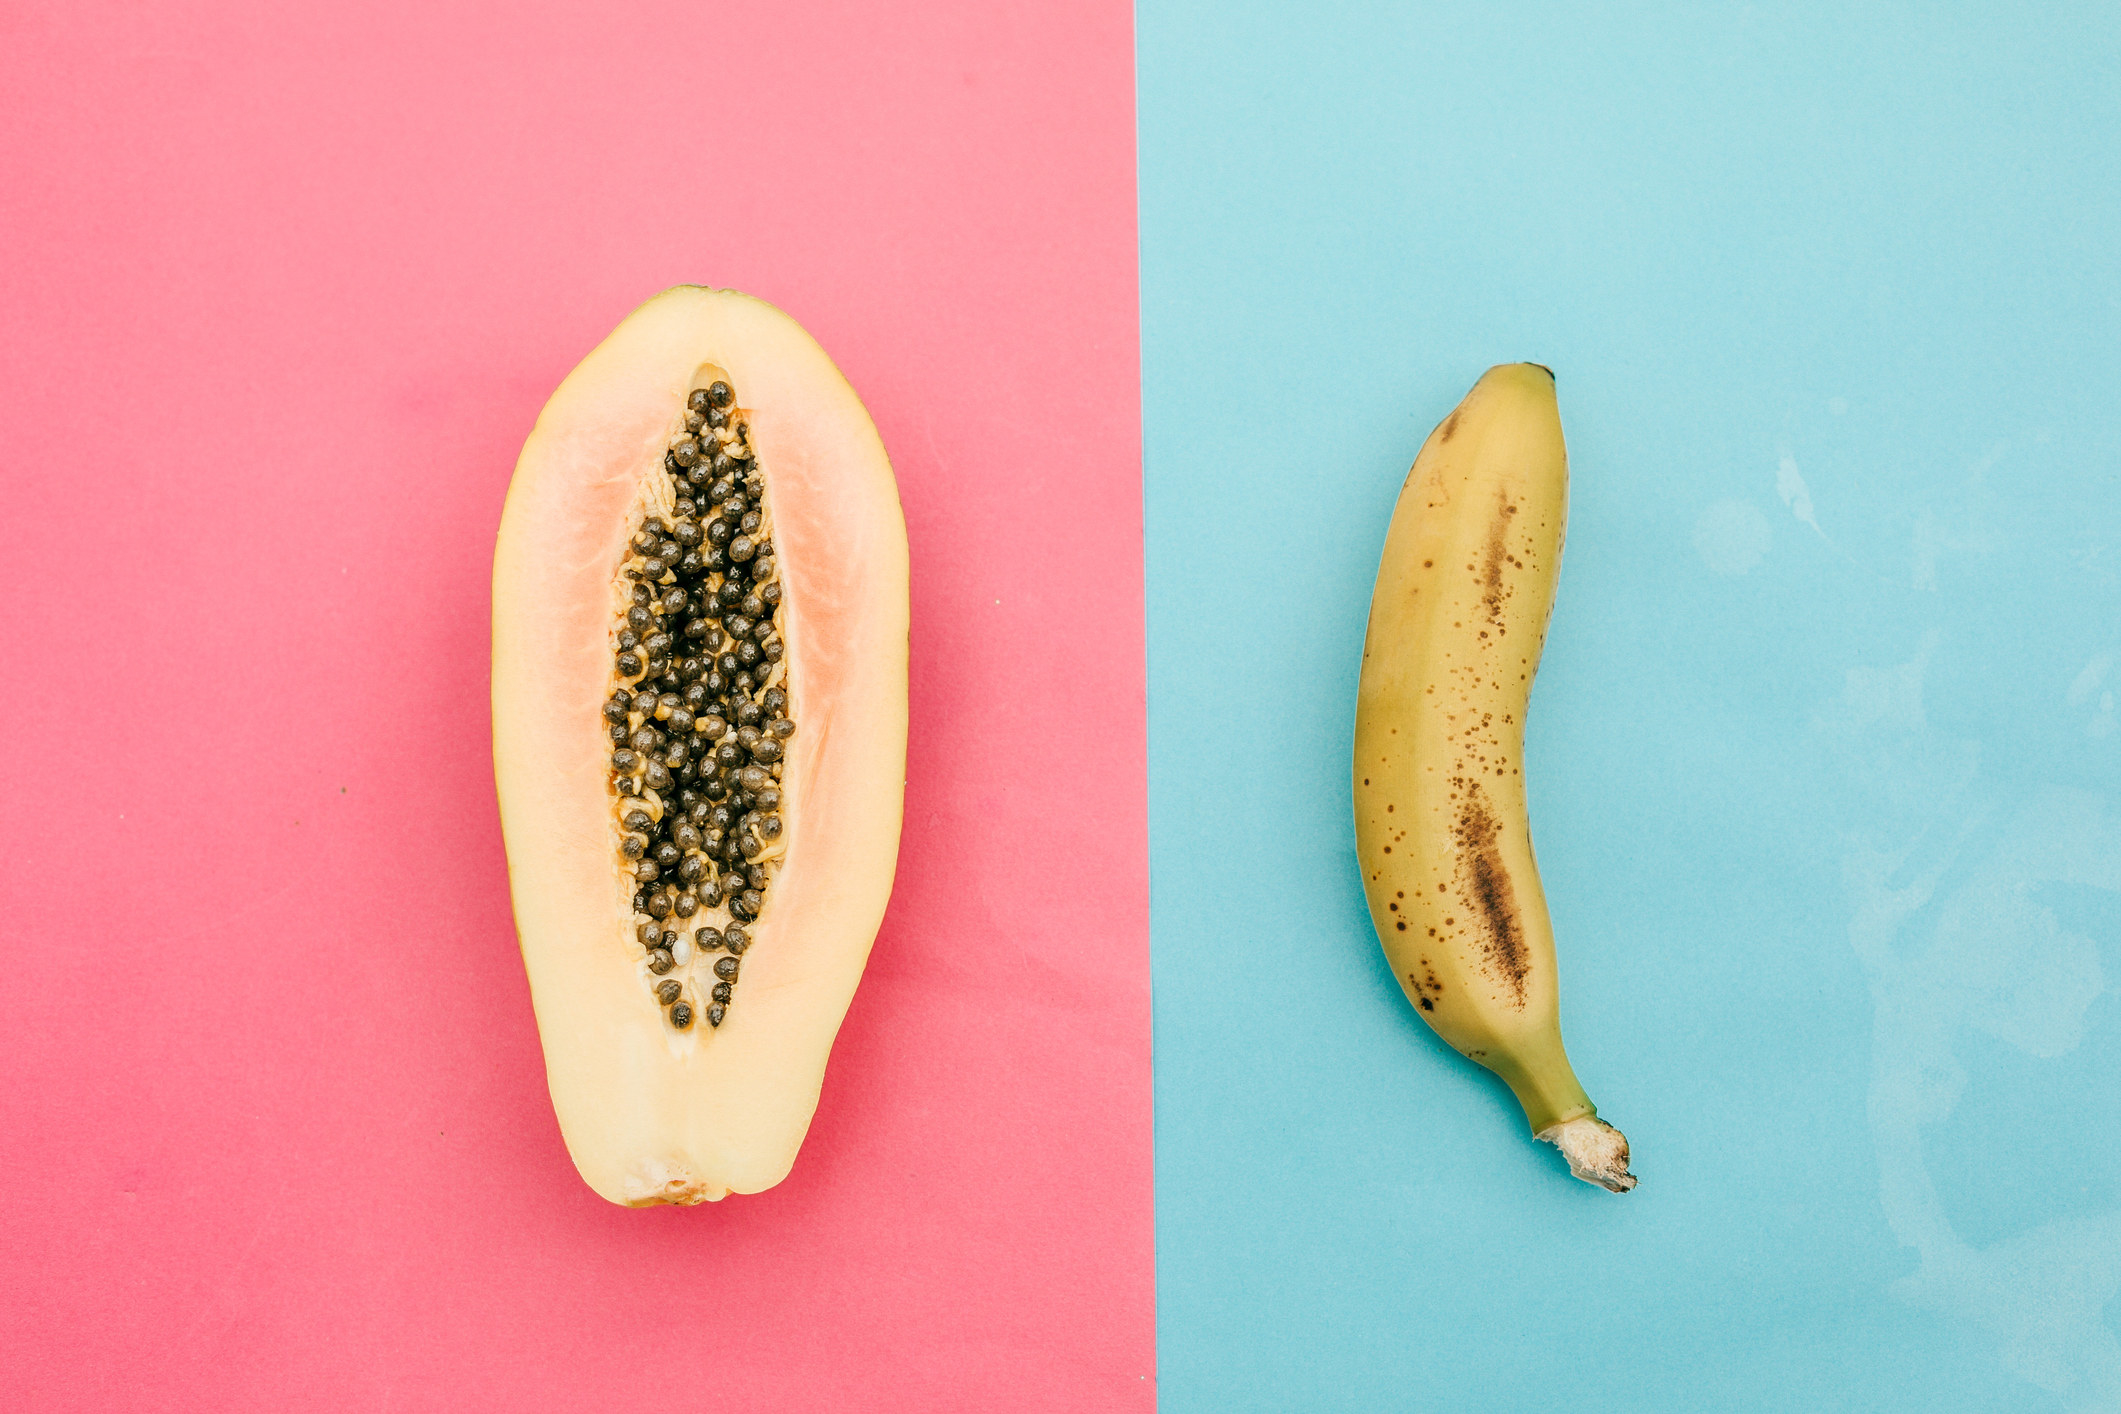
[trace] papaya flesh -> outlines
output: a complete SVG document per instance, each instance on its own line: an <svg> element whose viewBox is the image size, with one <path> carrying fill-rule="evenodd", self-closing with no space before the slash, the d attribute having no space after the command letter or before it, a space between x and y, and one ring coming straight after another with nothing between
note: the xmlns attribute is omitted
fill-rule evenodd
<svg viewBox="0 0 2121 1414"><path fill-rule="evenodd" d="M771 304L734 292L679 286L638 308L560 384L525 442L504 507L494 559L492 701L495 770L515 918L560 1131L582 1178L605 1199L630 1206L695 1203L770 1187L788 1174L817 1104L828 1053L859 980L890 894L901 827L907 711L908 560L902 511L888 457L860 399L814 339Z"/></svg>

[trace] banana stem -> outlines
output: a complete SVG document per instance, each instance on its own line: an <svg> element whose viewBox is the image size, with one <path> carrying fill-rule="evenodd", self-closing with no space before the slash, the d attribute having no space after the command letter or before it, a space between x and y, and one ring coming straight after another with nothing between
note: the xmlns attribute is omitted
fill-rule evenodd
<svg viewBox="0 0 2121 1414"><path fill-rule="evenodd" d="M1535 1134L1538 1140L1555 1144L1562 1151L1574 1176L1616 1193L1627 1192L1636 1186L1637 1179L1629 1172L1629 1145L1623 1133L1593 1116L1582 1115L1544 1129Z"/></svg>

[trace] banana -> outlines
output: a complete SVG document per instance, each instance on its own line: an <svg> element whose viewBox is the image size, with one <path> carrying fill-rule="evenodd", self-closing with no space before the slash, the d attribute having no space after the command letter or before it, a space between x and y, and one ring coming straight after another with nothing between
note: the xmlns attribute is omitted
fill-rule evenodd
<svg viewBox="0 0 2121 1414"><path fill-rule="evenodd" d="M1576 1176L1619 1193L1634 1187L1625 1136L1598 1119L1562 1048L1552 924L1533 855L1522 766L1525 715L1556 590L1566 520L1567 464L1553 375L1539 364L1512 364L1492 368L1426 440L1401 490L1384 546L1370 612L1358 695L1353 780L1357 848L1372 918L1396 977L1420 1015L1448 1044L1500 1076L1517 1095L1537 1139L1558 1145Z"/></svg>

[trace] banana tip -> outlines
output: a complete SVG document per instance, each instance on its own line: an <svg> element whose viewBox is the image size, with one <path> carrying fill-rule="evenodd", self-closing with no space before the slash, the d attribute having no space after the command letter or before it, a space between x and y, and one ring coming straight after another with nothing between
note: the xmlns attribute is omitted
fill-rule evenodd
<svg viewBox="0 0 2121 1414"><path fill-rule="evenodd" d="M1572 1174L1579 1179L1596 1184L1612 1192L1620 1193L1632 1190L1638 1182L1629 1170L1629 1145L1621 1132L1593 1116L1586 1115L1568 1120L1537 1133L1538 1140L1555 1144L1567 1160Z"/></svg>

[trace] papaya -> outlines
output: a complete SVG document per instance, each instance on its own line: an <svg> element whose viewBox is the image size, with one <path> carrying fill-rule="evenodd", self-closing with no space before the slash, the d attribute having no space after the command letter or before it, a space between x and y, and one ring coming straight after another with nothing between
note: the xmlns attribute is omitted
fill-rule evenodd
<svg viewBox="0 0 2121 1414"><path fill-rule="evenodd" d="M789 1173L817 1105L829 1052L861 976L890 896L900 838L907 726L908 552L896 482L881 440L859 397L815 340L780 309L742 293L685 286L662 292L629 316L565 378L538 416L511 479L496 539L492 589L492 726L496 783L515 921L559 1130L581 1176L598 1195L622 1205L691 1204L769 1188Z"/></svg>

